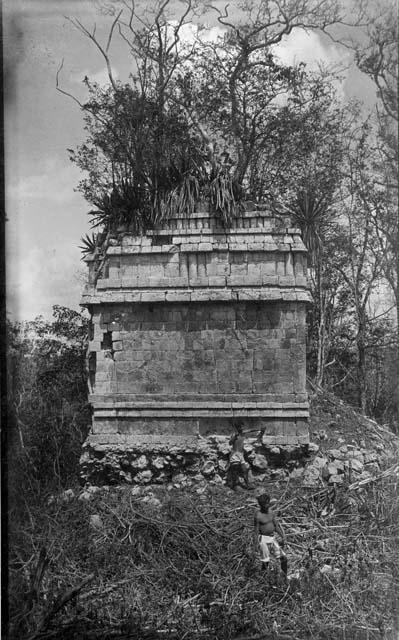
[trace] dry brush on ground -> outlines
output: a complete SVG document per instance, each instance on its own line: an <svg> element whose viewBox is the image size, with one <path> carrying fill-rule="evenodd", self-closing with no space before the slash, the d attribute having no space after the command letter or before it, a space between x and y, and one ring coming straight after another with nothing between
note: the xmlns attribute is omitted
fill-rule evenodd
<svg viewBox="0 0 399 640"><path fill-rule="evenodd" d="M398 466L393 465L376 479L337 488L306 489L291 482L265 487L277 498L277 509L286 532L290 579L286 581L275 566L267 576L261 571L252 540L253 513L256 501L253 493L233 492L222 486L190 490L133 490L128 487L96 491L90 500L54 501L44 509L42 505L29 506L29 519L16 531L11 543L9 596L13 637L21 639L70 638L192 639L223 640L251 638L336 640L393 639L398 630L399 569L395 561L399 548L396 526L399 519Z"/></svg>

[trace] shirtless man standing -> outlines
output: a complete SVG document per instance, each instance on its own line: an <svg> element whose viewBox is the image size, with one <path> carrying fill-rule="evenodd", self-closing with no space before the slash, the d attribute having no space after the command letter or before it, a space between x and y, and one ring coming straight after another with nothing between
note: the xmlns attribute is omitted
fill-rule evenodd
<svg viewBox="0 0 399 640"><path fill-rule="evenodd" d="M275 557L280 560L281 569L287 576L288 565L286 555L282 549L285 543L285 535L281 526L278 522L275 514L270 507L270 496L267 494L263 494L257 498L260 509L256 512L254 521L255 529L255 544L259 547L263 569L267 571L270 560L270 550L274 553ZM282 540L281 547L275 539L275 532L280 534Z"/></svg>

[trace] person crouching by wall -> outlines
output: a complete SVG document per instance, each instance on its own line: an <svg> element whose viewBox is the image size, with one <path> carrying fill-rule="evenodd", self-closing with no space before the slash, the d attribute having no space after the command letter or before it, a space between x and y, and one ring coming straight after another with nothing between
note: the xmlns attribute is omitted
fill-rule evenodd
<svg viewBox="0 0 399 640"><path fill-rule="evenodd" d="M241 477L243 478L247 489L251 488L249 481L249 465L244 458L244 443L245 441L242 422L233 423L235 432L230 439L229 444L233 447L229 457L229 464L227 476L227 484L235 491Z"/></svg>

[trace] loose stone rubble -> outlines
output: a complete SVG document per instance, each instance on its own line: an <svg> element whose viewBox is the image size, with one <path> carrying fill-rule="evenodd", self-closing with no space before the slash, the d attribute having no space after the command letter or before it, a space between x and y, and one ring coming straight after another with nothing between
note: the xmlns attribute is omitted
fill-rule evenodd
<svg viewBox="0 0 399 640"><path fill-rule="evenodd" d="M315 443L295 447L283 446L267 446L257 439L253 439L246 445L245 458L249 465L253 483L261 484L266 478L280 479L290 479L301 482L305 487L314 487L326 484L342 484L346 478L350 483L355 480L364 479L379 472L383 453L372 449L360 448L350 445L344 445L339 448L329 449L321 453ZM218 483L226 480L230 447L228 443L228 437L210 436L205 443L201 442L201 456L197 451L183 451L175 448L163 456L156 451L152 454L142 455L139 450L123 457L108 451L96 461L91 454L85 461L83 454L81 464L91 466L84 473L101 483L105 478L108 484L119 484L127 482L144 485L149 484L161 484L170 482L182 487L186 481L192 484L205 480Z"/></svg>
<svg viewBox="0 0 399 640"><path fill-rule="evenodd" d="M129 451L107 447L95 457L92 450L87 456L85 445L81 459L82 478L90 477L90 481L96 483L117 484L126 483L145 484L149 483L158 484L176 480L177 475L191 479L200 477L217 482L225 481L228 465L228 459L231 448L229 444L229 436L209 436L206 440L202 438L197 445L192 447L172 446L163 451L157 449L142 455L139 442L136 449L131 447ZM300 460L309 456L308 445L269 447L260 439L249 439L246 445L244 455L250 467L254 480L268 472L272 473L289 463L298 464ZM284 476L289 472L283 471Z"/></svg>
<svg viewBox="0 0 399 640"><path fill-rule="evenodd" d="M352 445L344 445L337 449L329 449L322 454L318 453L311 462L307 464L303 471L302 480L304 486L312 487L323 483L323 481L329 484L343 484L345 479L350 482L357 480L366 479L379 472L382 455L373 450L362 448L357 448Z"/></svg>

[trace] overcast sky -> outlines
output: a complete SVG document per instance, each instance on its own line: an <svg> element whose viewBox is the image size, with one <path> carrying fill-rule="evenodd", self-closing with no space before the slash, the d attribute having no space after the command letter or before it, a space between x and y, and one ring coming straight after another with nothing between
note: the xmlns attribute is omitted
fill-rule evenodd
<svg viewBox="0 0 399 640"><path fill-rule="evenodd" d="M3 0L5 72L5 123L7 296L7 312L12 319L32 319L40 314L49 318L54 303L77 309L86 270L78 247L82 235L88 231L88 204L74 190L81 176L68 157L67 148L76 147L84 138L81 114L76 104L56 91L56 71L64 59L61 81L64 89L83 97L82 79L86 76L101 81L107 79L100 54L91 43L75 30L65 16L74 16L90 28L96 21L98 38L106 39L111 18L101 15L95 0ZM313 65L318 58L329 63L344 59L350 62L347 51L313 33L308 35L295 30L284 43L279 45L278 54L284 62L303 61ZM344 97L360 97L371 108L376 95L371 83L352 66L342 87ZM122 79L128 76L129 58L121 47L114 47L112 54L113 65Z"/></svg>

